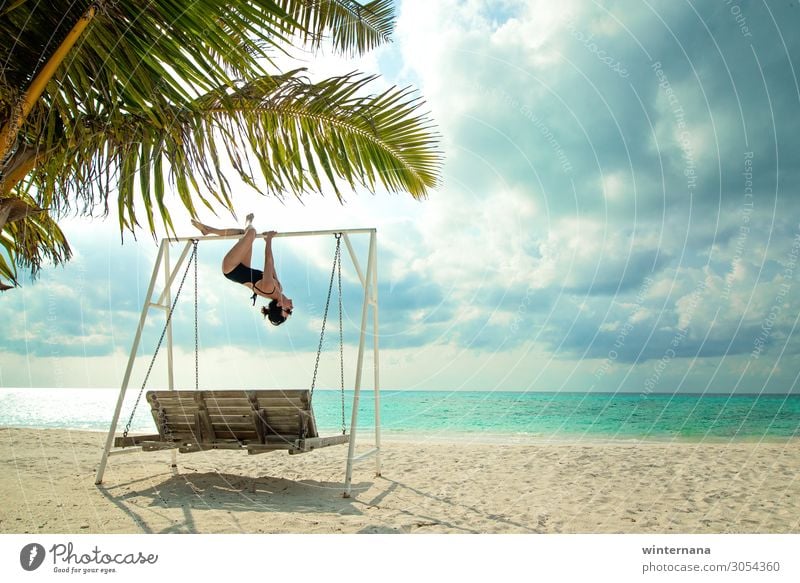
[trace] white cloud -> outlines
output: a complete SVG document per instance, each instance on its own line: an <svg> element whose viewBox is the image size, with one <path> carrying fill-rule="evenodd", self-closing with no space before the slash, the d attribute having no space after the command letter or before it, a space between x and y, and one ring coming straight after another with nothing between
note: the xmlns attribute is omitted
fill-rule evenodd
<svg viewBox="0 0 800 583"><path fill-rule="evenodd" d="M601 182L600 188L603 194L609 201L614 202L622 201L626 196L632 192L627 175L621 172L613 172L602 175Z"/></svg>
<svg viewBox="0 0 800 583"><path fill-rule="evenodd" d="M530 278L538 289L561 285L568 290L584 293L594 289L596 293L612 293L618 287L624 292L631 286L631 282L638 283L655 268L653 250L636 239L633 235L618 231L613 224L582 217L578 219L563 219L553 224L547 236L539 245L541 258L537 261Z"/></svg>

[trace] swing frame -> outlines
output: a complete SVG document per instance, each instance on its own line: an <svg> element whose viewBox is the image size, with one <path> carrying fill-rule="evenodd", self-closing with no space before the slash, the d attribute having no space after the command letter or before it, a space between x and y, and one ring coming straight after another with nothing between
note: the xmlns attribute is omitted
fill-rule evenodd
<svg viewBox="0 0 800 583"><path fill-rule="evenodd" d="M364 291L349 438L343 497L350 497L353 467L355 463L374 456L376 463L376 476L381 476L380 391L378 322L377 247L377 229L373 228L303 231L278 233L275 238L341 235ZM112 419L95 479L96 486L102 484L108 458L112 456L141 451L142 447L127 447L123 449L113 449L114 440L124 400L139 347L143 329L151 309L162 310L166 318L170 311L172 300L172 287L189 253L194 242L239 239L240 235L220 236L207 236L168 238L162 239L156 259ZM359 455L355 456L358 414L363 375L363 366L370 306L372 310L373 366L375 417L374 443L372 448ZM174 391L174 371L172 322L169 318L166 324L167 374L169 391ZM369 235L366 273L362 268L350 240L350 235ZM170 266L170 245L185 243L174 268ZM171 466L176 472L177 464L177 452L171 449ZM154 293L159 285L160 290L154 300ZM266 238L262 233L256 238Z"/></svg>

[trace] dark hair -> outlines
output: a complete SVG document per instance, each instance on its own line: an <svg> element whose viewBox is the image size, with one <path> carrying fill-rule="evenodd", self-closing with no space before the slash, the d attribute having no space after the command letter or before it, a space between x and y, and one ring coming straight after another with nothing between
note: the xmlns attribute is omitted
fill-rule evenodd
<svg viewBox="0 0 800 583"><path fill-rule="evenodd" d="M261 312L264 317L269 319L272 325L278 326L287 320L282 313L282 309L273 298L268 305L261 308Z"/></svg>

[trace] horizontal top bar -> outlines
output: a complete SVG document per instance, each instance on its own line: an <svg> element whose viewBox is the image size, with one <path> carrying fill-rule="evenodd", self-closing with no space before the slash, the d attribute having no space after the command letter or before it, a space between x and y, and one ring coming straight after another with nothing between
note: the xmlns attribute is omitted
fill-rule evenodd
<svg viewBox="0 0 800 583"><path fill-rule="evenodd" d="M357 228L353 229L320 230L310 231L278 232L274 238L331 235L339 233L348 234L371 234L376 232L377 228ZM171 242L181 242L194 241L239 239L243 235L229 235L225 236L217 235L210 235L204 236L200 235L195 237L166 237ZM264 234L258 233L255 238L265 238Z"/></svg>

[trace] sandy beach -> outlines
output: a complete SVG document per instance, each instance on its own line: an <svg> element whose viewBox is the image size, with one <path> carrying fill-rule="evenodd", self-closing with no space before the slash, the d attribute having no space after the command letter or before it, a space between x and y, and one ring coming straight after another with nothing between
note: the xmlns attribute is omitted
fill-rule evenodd
<svg viewBox="0 0 800 583"><path fill-rule="evenodd" d="M372 458L355 466L352 498L341 497L347 448L338 445L295 457L280 452L253 456L235 452L202 452L178 456L179 472L171 473L168 452L130 454L111 458L102 487L93 485L104 437L101 433L63 430L0 429L0 532L13 533L791 533L800 532L800 439L782 443L506 444L387 439L383 444L383 476L375 478Z"/></svg>

